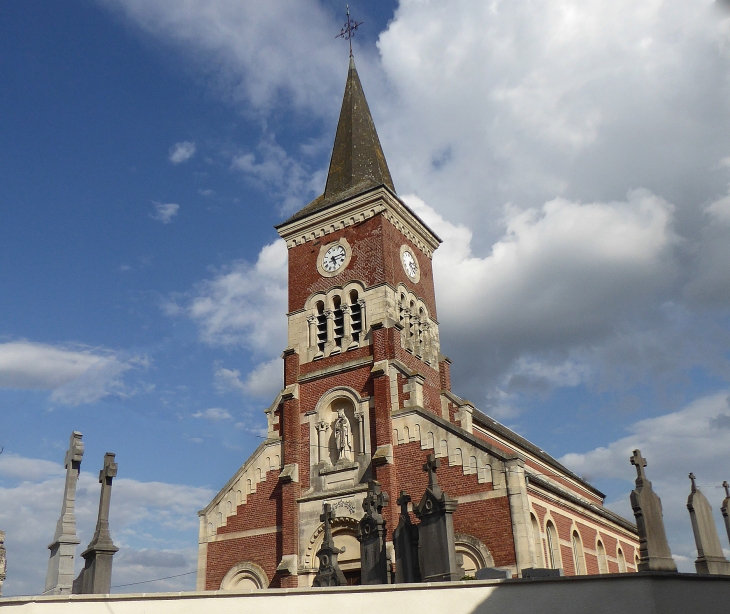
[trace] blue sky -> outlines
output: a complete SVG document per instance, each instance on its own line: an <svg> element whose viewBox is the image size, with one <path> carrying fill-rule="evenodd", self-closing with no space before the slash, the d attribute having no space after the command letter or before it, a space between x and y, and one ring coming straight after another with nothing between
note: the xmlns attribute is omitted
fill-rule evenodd
<svg viewBox="0 0 730 614"><path fill-rule="evenodd" d="M10 0L0 6L0 399L4 418L0 432L0 527L7 530L9 572L5 595L42 591L47 550L60 507L60 464L72 429L85 433L78 523L83 543L92 536L97 494L94 477L106 451L117 452L119 475L113 501L112 532L121 546L114 581L121 584L186 573L194 568L199 510L259 444L265 409L278 390L285 333L286 253L272 226L322 192L347 68L347 44L334 38L344 21L344 6L332 1L281 2L271 6L235 0L80 0L62 3ZM354 45L358 68L398 191L445 240L434 261L443 350L453 359L454 391L532 440L604 489L613 508L630 515L626 499L633 478L627 451L640 445L665 506L674 553L691 570L692 536L683 502L693 470L717 511L730 455L730 410L727 405L730 284L729 14L708 1L672 1L641 11L631 2L455 2L448 11L439 2L351 2L353 16L364 22ZM193 575L146 585L145 591L193 587Z"/></svg>

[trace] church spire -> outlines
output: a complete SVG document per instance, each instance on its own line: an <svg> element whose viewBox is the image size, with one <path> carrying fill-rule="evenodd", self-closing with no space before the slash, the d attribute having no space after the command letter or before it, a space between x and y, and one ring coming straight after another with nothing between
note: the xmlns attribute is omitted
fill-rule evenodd
<svg viewBox="0 0 730 614"><path fill-rule="evenodd" d="M324 195L326 201L336 200L338 196L362 185L362 190L382 184L396 192L365 97L354 62L354 58L350 57L349 69Z"/></svg>

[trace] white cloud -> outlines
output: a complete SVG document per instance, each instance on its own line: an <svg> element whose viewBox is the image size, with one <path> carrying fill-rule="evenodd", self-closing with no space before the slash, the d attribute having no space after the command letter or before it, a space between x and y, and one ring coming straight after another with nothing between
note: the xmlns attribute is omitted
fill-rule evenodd
<svg viewBox="0 0 730 614"><path fill-rule="evenodd" d="M224 420L228 420L232 419L231 414L226 410L222 408L214 407L204 410L200 411L193 414L193 418L200 418L205 419L212 422L216 422Z"/></svg>
<svg viewBox="0 0 730 614"><path fill-rule="evenodd" d="M187 161L192 158L196 151L196 147L194 142L186 141L179 142L170 148L169 153L169 160L174 164L179 164Z"/></svg>
<svg viewBox="0 0 730 614"><path fill-rule="evenodd" d="M648 462L646 472L662 502L669 540L674 554L686 558L685 570L694 571L692 562L696 557L690 522L686 506L690 485L687 475L692 471L697 474L698 484L713 506L720 536L724 540L719 510L724 494L720 486L727 477L727 469L730 465L730 431L725 424L730 421L730 409L727 391L697 399L679 411L638 421L628 427L628 435L607 445L582 453L567 454L559 460L576 473L589 479L626 479L626 492L620 499L608 505L628 518L634 518L627 500L636 474L628 459L634 449L639 449Z"/></svg>
<svg viewBox="0 0 730 614"><path fill-rule="evenodd" d="M179 206L178 204L170 203L162 203L153 201L153 212L149 215L154 219L160 221L164 224L169 224L172 220L172 218L178 214Z"/></svg>
<svg viewBox="0 0 730 614"><path fill-rule="evenodd" d="M287 251L284 240L279 239L260 250L256 264L252 266L244 261L237 262L222 271L213 278L200 283L191 291L189 300L184 306L174 303L164 306L165 312L171 316L185 314L198 324L201 340L213 346L245 346L267 356L277 355L286 343Z"/></svg>
<svg viewBox="0 0 730 614"><path fill-rule="evenodd" d="M147 359L139 356L125 359L107 350L59 347L25 341L0 343L0 387L23 389L52 390L51 401L67 405L77 405L83 403L91 403L109 395L124 396L130 393L121 376L129 370L147 366Z"/></svg>
<svg viewBox="0 0 730 614"><path fill-rule="evenodd" d="M113 487L110 520L112 537L121 550L115 555L113 585L145 580L196 570L197 512L211 500L214 492L209 489L157 482L141 482L124 478L116 478ZM0 456L0 474L4 478L0 490L0 525L5 530L9 572L3 588L3 595L40 594L43 589L48 560L47 544L51 541L60 512L65 472L61 464L13 455L6 460L7 452ZM98 475L95 470L85 471L83 462L77 492L76 506L77 530L81 543L77 550L76 573L80 571L82 560L80 554L93 535L98 509L99 492ZM184 577L143 585L145 591L175 590L193 590L195 573Z"/></svg>
<svg viewBox="0 0 730 614"><path fill-rule="evenodd" d="M251 395L258 398L268 399L273 397L283 388L283 361L278 356L270 360L260 363L242 381L240 371L236 369L232 370L218 365L214 374L215 385L219 392L236 392L243 395Z"/></svg>

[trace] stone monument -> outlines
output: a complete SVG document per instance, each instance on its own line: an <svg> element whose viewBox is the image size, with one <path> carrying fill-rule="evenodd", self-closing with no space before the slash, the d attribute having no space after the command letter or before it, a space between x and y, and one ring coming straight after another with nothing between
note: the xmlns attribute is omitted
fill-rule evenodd
<svg viewBox="0 0 730 614"><path fill-rule="evenodd" d="M443 492L438 483L436 472L440 465L440 460L430 453L423 468L428 474L428 487L414 512L420 521L418 532L419 536L419 566L423 582L451 581L460 580L464 574L459 568L456 555L453 522L453 514L457 506L457 501Z"/></svg>
<svg viewBox="0 0 730 614"><path fill-rule="evenodd" d="M6 568L7 564L6 557L6 550L4 545L5 537L5 532L0 530L0 598L2 595L2 586L6 577Z"/></svg>
<svg viewBox="0 0 730 614"><path fill-rule="evenodd" d="M346 586L346 580L337 560L338 555L344 552L344 548L342 549L335 547L331 529L331 523L335 518L335 513L328 502L323 505L323 512L319 519L324 523L324 537L323 542L316 554L320 561L319 569L313 581L313 587Z"/></svg>
<svg viewBox="0 0 730 614"><path fill-rule="evenodd" d="M112 557L119 549L113 544L109 529L109 514L112 484L112 480L117 474L117 465L114 453L106 453L104 459L104 467L100 472L99 481L101 485L101 490L98 517L95 533L87 548L81 555L85 560L85 566L73 584L73 592L84 594L110 594L112 571Z"/></svg>
<svg viewBox="0 0 730 614"><path fill-rule="evenodd" d="M75 550L80 541L76 534L75 505L75 494L84 448L81 433L74 431L71 436L69 448L65 457L65 463L66 475L61 515L57 524L53 542L47 547L51 550L44 593L54 595L71 594L73 582Z"/></svg>
<svg viewBox="0 0 730 614"><path fill-rule="evenodd" d="M707 499L696 485L694 473L690 473L691 489L687 503L698 554L695 564L697 574L730 575L730 562L724 557L719 537L712 514L712 509Z"/></svg>
<svg viewBox="0 0 730 614"><path fill-rule="evenodd" d="M399 522L393 533L393 542L395 550L396 567L395 578L395 583L411 583L420 582L421 578L418 560L418 526L412 523L409 515L408 508L411 498L405 491L401 490L400 495L396 502L401 507Z"/></svg>
<svg viewBox="0 0 730 614"><path fill-rule="evenodd" d="M724 487L726 496L723 502L721 507L721 511L723 515L726 529L728 536L728 540L730 543L730 486L727 481L723 481L722 486Z"/></svg>
<svg viewBox="0 0 730 614"><path fill-rule="evenodd" d="M640 559L638 565L638 571L663 571L676 572L677 568L670 551L666 536L663 520L662 508L660 499L652 489L651 483L646 477L644 470L647 464L646 460L641 456L640 450L634 450L630 461L637 469L636 489L631 492L630 499L633 511L636 519L638 532L640 539Z"/></svg>
<svg viewBox="0 0 730 614"><path fill-rule="evenodd" d="M378 481L370 480L368 484L368 491L363 503L365 515L359 522L357 534L357 538L360 543L361 575L361 584L387 584L389 579L386 548L386 521L382 515L382 508L389 504L389 495L382 490Z"/></svg>

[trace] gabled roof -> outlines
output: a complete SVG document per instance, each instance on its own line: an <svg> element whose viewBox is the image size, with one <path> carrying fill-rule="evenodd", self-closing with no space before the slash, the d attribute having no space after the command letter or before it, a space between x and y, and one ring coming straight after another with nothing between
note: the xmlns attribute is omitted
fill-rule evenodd
<svg viewBox="0 0 730 614"><path fill-rule="evenodd" d="M277 227L284 225L326 208L347 198L353 197L375 187L385 186L395 194L395 189L354 62L351 56L346 85L324 193Z"/></svg>

